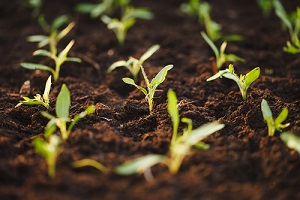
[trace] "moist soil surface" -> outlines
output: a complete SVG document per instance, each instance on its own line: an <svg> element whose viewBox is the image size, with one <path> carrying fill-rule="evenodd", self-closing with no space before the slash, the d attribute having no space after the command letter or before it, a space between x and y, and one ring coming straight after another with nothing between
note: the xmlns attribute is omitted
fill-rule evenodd
<svg viewBox="0 0 300 200"><path fill-rule="evenodd" d="M176 0L150 1L143 0L131 2L136 6L149 7L156 17L152 20L138 20L135 26L129 30L124 46L120 47L113 33L98 19L92 19L87 15L75 13L74 8L80 0L60 0L46 1L41 11L49 22L60 14L69 14L77 25L59 44L60 51L72 38L76 41L69 55L83 59L82 64L67 62L62 67L59 79L52 84L50 96L51 101L48 113L55 114L55 102L63 82L67 85L71 93L70 117L81 112L89 105L95 105L96 112L79 121L75 126L67 141L63 144L63 152L58 156L55 179L50 179L47 174L47 165L43 157L36 153L32 144L33 137L43 135L48 120L39 113L47 110L42 106L15 106L24 95L31 97L38 93L42 95L46 80L49 75L46 71L32 71L20 67L20 62L35 62L43 64L54 65L49 59L31 56L37 48L35 43L26 42L26 36L44 33L37 22L32 18L31 10L20 5L20 1L1 0L0 5L0 150L1 157L0 174L0 199L175 199L300 199L300 158L296 151L287 148L281 140L278 132L272 137L268 136L267 126L262 117L260 105L263 98L268 101L274 116L278 115L284 106L290 111L286 121L291 125L284 130L300 135L300 56L283 53L282 49L289 37L287 31L283 31L279 20L273 12L268 16L264 16L254 0L229 0L222 2L215 0L208 1L212 4L212 19L221 24L223 35L239 34L244 36L244 41L229 42L226 51L244 58L245 62L234 63L236 74L245 74L258 65L261 69L261 75L249 88L246 101L243 101L237 85L232 80L222 79L209 82L205 80L213 75L214 54L202 38L199 32L205 28L197 23L197 19L189 17L178 9L183 1ZM185 158L178 173L172 176L165 165L157 165L152 168L154 179L147 182L143 175L121 176L114 173L113 169L120 164L131 159L151 153L167 154L172 132L172 124L166 108L167 102L166 92L172 88L178 96L180 116L192 119L194 128L216 120L226 125L223 129L214 133L204 140L211 147L207 150L194 149L193 153ZM114 62L132 56L138 58L153 44L158 44L162 47L149 59L143 64L146 72L151 79L165 65L174 64L174 68L170 70L164 83L160 85L154 99L154 111L149 115L148 106L142 93L133 87L124 84L121 79L130 76L129 72L121 68L107 74L107 68ZM91 167L74 169L71 162L89 157L108 167L111 171L106 174ZM287 11L292 11L300 4L300 0L282 2ZM26 80L30 80L30 88L22 87ZM146 86L140 75L139 84ZM185 127L181 123L180 130Z"/></svg>

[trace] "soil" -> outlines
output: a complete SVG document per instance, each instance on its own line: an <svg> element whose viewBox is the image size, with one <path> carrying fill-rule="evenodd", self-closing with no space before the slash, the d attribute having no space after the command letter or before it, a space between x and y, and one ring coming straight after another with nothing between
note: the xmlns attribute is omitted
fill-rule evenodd
<svg viewBox="0 0 300 200"><path fill-rule="evenodd" d="M48 121L39 112L47 110L41 106L22 106L15 108L22 95L32 97L38 93L43 93L44 85L49 74L44 71L31 71L20 67L21 62L37 62L45 64L52 64L49 59L33 57L32 52L37 48L35 43L26 42L26 36L43 33L41 29L31 15L31 10L20 5L20 1L1 0L0 5L0 150L0 199L47 199L191 199L300 199L300 158L296 151L287 148L280 139L278 131L273 138L268 136L267 126L262 117L260 105L263 98L267 100L276 117L284 106L290 111L287 120L291 125L284 130L300 135L300 56L283 53L282 49L289 37L288 32L281 30L281 23L274 13L266 18L253 0L227 0L225 4L215 0L208 1L212 4L212 18L222 25L222 35L241 34L245 39L239 42L229 42L227 51L243 57L245 62L234 63L236 74L245 74L258 65L261 69L261 76L249 88L246 102L242 100L237 85L231 80L221 79L211 82L205 82L212 75L213 53L199 33L204 27L198 24L196 19L190 18L180 11L181 0L148 1L144 0L131 2L136 6L149 7L155 15L155 20L138 20L135 26L129 30L124 47L119 47L114 34L98 19L93 20L86 15L76 13L73 8L81 0L54 0L45 2L42 11L49 21L61 14L69 13L77 24L66 38L61 41L59 48L63 48L73 38L76 42L69 55L79 57L84 61L80 64L68 62L62 66L60 79L53 83L50 95L51 105L49 112L53 114L57 95L63 83L67 85L71 93L72 103L69 115L74 116L92 104L97 108L95 113L83 119L78 123L63 146L63 150L57 161L56 176L52 181L47 174L47 166L45 160L35 152L32 143L32 137L44 134L44 128ZM178 173L172 176L164 165L158 165L152 168L154 179L148 183L142 175L122 176L113 173L114 167L128 160L151 153L167 154L172 132L172 124L166 109L166 93L171 87L178 95L180 115L192 119L194 128L215 120L225 124L225 128L213 134L204 140L211 148L207 150L195 150L184 161ZM147 103L142 93L134 88L123 83L121 78L131 75L123 68L108 74L106 70L113 62L133 56L137 58L153 44L160 44L162 48L143 64L147 73L151 78L166 64L174 64L164 83L160 85L154 100L154 111L149 115ZM72 162L84 158L91 158L112 169L106 174L90 167L75 169L70 166ZM283 2L286 9L290 11L300 4L299 0ZM30 90L20 90L26 80L30 80ZM140 76L141 85L145 84Z"/></svg>

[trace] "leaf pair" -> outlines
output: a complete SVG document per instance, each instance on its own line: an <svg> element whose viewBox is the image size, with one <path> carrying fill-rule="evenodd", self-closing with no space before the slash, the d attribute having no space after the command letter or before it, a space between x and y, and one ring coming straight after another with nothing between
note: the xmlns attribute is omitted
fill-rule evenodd
<svg viewBox="0 0 300 200"><path fill-rule="evenodd" d="M260 75L260 68L258 67L255 68L245 75L240 75L240 77L235 74L233 65L231 63L228 68L229 69L221 70L218 73L207 79L207 81L210 81L215 80L215 79L224 77L232 80L236 82L239 88L242 95L243 100L246 100L246 97L247 91L249 87Z"/></svg>
<svg viewBox="0 0 300 200"><path fill-rule="evenodd" d="M264 120L267 122L268 128L268 134L269 136L273 136L274 135L276 130L279 131L280 131L284 128L288 127L291 124L288 124L290 123L282 124L283 121L285 121L288 115L288 110L287 108L283 108L281 112L275 120L274 120L271 109L270 108L266 100L264 98L261 103L261 108Z"/></svg>

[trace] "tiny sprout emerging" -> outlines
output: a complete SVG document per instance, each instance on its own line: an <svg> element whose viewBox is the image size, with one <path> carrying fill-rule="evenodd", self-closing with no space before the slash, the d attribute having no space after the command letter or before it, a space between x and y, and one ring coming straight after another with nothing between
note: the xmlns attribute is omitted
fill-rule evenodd
<svg viewBox="0 0 300 200"><path fill-rule="evenodd" d="M199 143L203 139L209 135L223 128L225 126L216 122L208 123L196 129L192 130L192 123L190 119L186 118L182 118L182 122L187 124L187 128L182 135L178 134L177 130L179 125L180 119L177 108L177 98L175 93L171 89L168 93L168 111L171 117L173 124L173 131L171 143L169 147L169 151L168 156L157 154L151 154L129 161L122 164L115 169L117 174L125 175L129 175L137 173L144 173L146 179L149 180L153 178L150 169L153 166L160 163L165 164L169 169L170 173L174 174L177 173L182 163L185 156L191 153L191 148Z"/></svg>
<svg viewBox="0 0 300 200"><path fill-rule="evenodd" d="M101 17L101 19L106 25L107 23L107 28L113 30L117 38L119 45L123 45L125 40L128 29L132 27L135 23L137 18L143 19L147 19L148 20L153 18L153 14L145 8L136 8L128 6L122 15L120 20L116 18L111 18L105 15Z"/></svg>
<svg viewBox="0 0 300 200"><path fill-rule="evenodd" d="M57 127L59 128L63 139L64 140L68 139L69 135L71 132L73 127L79 120L83 118L87 115L94 113L95 109L95 107L93 106L89 106L86 110L82 112L77 115L75 115L73 119L69 119L69 110L71 101L70 98L70 93L66 85L64 84L63 84L60 92L57 98L56 105L56 112L57 118L52 115L46 112L42 112L42 115L50 120L47 125L45 135L47 138L52 135L56 128ZM67 122L71 122L69 126L67 128Z"/></svg>
<svg viewBox="0 0 300 200"><path fill-rule="evenodd" d="M268 128L268 135L270 136L274 136L275 132L275 130L280 131L282 131L280 130L287 127L291 124L288 123L284 124L281 123L284 121L285 121L288 115L288 110L287 108L283 108L283 109L276 119L274 121L273 116L271 110L266 100L264 98L261 103L261 108L264 120L267 122Z"/></svg>
<svg viewBox="0 0 300 200"><path fill-rule="evenodd" d="M279 0L274 0L274 6L276 14L280 19L284 25L288 30L290 35L291 41L287 41L287 45L283 48L284 52L290 53L291 54L295 54L300 53L300 7L297 7L297 10L293 13L290 15L294 17L289 17Z"/></svg>
<svg viewBox="0 0 300 200"><path fill-rule="evenodd" d="M141 64L141 68L144 79L147 86L147 88L142 88L144 87L139 86L135 83L133 79L129 78L123 78L122 80L127 84L135 86L138 89L145 94L145 97L149 105L149 109L150 113L152 112L153 108L153 100L156 89L165 79L166 76L169 70L173 68L173 65L168 65L163 68L152 80L150 83L149 81L144 70L143 66Z"/></svg>
<svg viewBox="0 0 300 200"><path fill-rule="evenodd" d="M229 61L236 62L234 61L239 61L243 62L245 60L233 54L225 54L225 50L227 45L227 42L225 41L221 44L220 49L219 51L211 39L203 32L201 32L201 34L204 39L211 48L213 51L216 57L216 68L219 70L223 65L225 62ZM217 71L217 70L215 70L215 74Z"/></svg>
<svg viewBox="0 0 300 200"><path fill-rule="evenodd" d="M258 67L255 68L249 72L245 75L243 75L237 76L234 71L234 68L232 64L230 64L228 68L229 69L221 70L218 73L211 77L207 79L207 81L211 81L216 79L218 78L222 78L223 76L236 82L239 88L242 95L243 100L247 100L246 99L247 90L252 83L259 77L260 73L260 68Z"/></svg>
<svg viewBox="0 0 300 200"><path fill-rule="evenodd" d="M146 60L156 52L160 47L159 45L153 45L138 59L131 57L126 61L124 60L118 61L114 63L108 68L108 72L112 72L114 70L119 67L126 67L130 72L133 75L134 81L137 81L139 70L140 72L141 64L142 66L145 60Z"/></svg>
<svg viewBox="0 0 300 200"><path fill-rule="evenodd" d="M27 97L23 97L24 100L19 102L15 107L15 108L20 106L23 105L42 105L48 109L49 107L50 100L49 99L49 95L51 87L51 74L47 80L45 87L44 92L42 96L40 94L36 94L34 97L34 99L31 99Z"/></svg>
<svg viewBox="0 0 300 200"><path fill-rule="evenodd" d="M74 57L67 57L67 55L70 50L74 44L75 43L73 39L58 55L52 53L52 52L45 50L38 50L33 53L34 56L43 56L48 57L54 60L55 64L55 70L52 68L48 66L40 64L32 63L28 63L26 62L19 64L23 67L27 69L34 70L43 70L50 71L53 75L54 81L56 81L59 77L60 69L62 64L67 61L74 62L81 62L81 59Z"/></svg>
<svg viewBox="0 0 300 200"><path fill-rule="evenodd" d="M47 141L39 137L36 137L33 141L33 145L36 151L46 159L48 167L48 175L52 178L56 177L55 176L55 172L56 160L58 156L61 152L61 148L60 146L62 141L61 140L59 136L55 135L51 135L48 139Z"/></svg>
<svg viewBox="0 0 300 200"><path fill-rule="evenodd" d="M300 155L300 137L299 137L294 134L286 132L283 132L280 136L281 140L284 142L286 146L297 151Z"/></svg>
<svg viewBox="0 0 300 200"><path fill-rule="evenodd" d="M107 168L100 163L92 159L83 159L81 160L75 161L72 163L72 167L77 168L81 167L90 166L95 168L104 173L107 173L108 172L108 168Z"/></svg>

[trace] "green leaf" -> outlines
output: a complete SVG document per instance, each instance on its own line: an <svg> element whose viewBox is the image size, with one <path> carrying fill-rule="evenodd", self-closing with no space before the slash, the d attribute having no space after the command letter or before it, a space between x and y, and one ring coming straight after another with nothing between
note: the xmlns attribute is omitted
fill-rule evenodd
<svg viewBox="0 0 300 200"><path fill-rule="evenodd" d="M20 65L24 68L32 70L44 70L49 71L53 73L54 71L53 69L45 65L32 63L21 63Z"/></svg>
<svg viewBox="0 0 300 200"><path fill-rule="evenodd" d="M60 64L57 64L60 66L65 60L66 62L67 56L67 55L70 50L74 44L75 43L74 40L70 41L69 44L64 48L66 49L62 49L64 50L60 52L57 59L58 61L56 62Z"/></svg>
<svg viewBox="0 0 300 200"><path fill-rule="evenodd" d="M33 146L34 146L36 151L41 155L46 158L50 157L49 156L49 152L47 148L47 142L45 142L42 138L38 137L34 138L33 142Z"/></svg>
<svg viewBox="0 0 300 200"><path fill-rule="evenodd" d="M60 92L57 98L56 105L56 114L58 118L68 118L69 116L70 101L70 93L66 85L64 84L63 84Z"/></svg>
<svg viewBox="0 0 300 200"><path fill-rule="evenodd" d="M46 50L42 50L41 49L37 50L33 52L33 56L42 56L51 57L52 55L52 53Z"/></svg>
<svg viewBox="0 0 300 200"><path fill-rule="evenodd" d="M286 132L285 132L280 135L281 139L285 144L288 147L295 150L300 154L300 138L294 134Z"/></svg>
<svg viewBox="0 0 300 200"><path fill-rule="evenodd" d="M165 156L156 154L150 154L148 155L134 159L124 163L124 164L119 165L115 170L116 173L122 175L131 175L137 173L142 173L146 170L159 163L162 162L163 159L165 159Z"/></svg>
<svg viewBox="0 0 300 200"><path fill-rule="evenodd" d="M27 41L32 42L36 42L47 41L48 40L48 36L42 35L31 35L33 36L28 36L27 39Z"/></svg>
<svg viewBox="0 0 300 200"><path fill-rule="evenodd" d="M135 86L136 88L140 90L146 95L147 95L147 90L144 88L135 84L134 80L130 78L125 78L121 79L127 84Z"/></svg>
<svg viewBox="0 0 300 200"><path fill-rule="evenodd" d="M201 34L203 38L209 46L210 46L214 53L217 59L218 58L220 57L220 53L219 51L211 39L207 36L205 32L202 31Z"/></svg>
<svg viewBox="0 0 300 200"><path fill-rule="evenodd" d="M164 67L153 79L150 84L151 85L155 84L158 85L162 83L164 81L168 71L173 68L173 65L168 65Z"/></svg>
<svg viewBox="0 0 300 200"><path fill-rule="evenodd" d="M193 131L189 134L184 143L187 145L188 145L192 146L196 144L200 141L204 139L204 138L217 131L221 129L226 125L222 124L221 125L218 121L214 121L216 122L213 122L203 125L196 129L192 130Z"/></svg>
<svg viewBox="0 0 300 200"><path fill-rule="evenodd" d="M266 100L264 98L261 103L261 108L263 116L263 117L265 120L269 119L273 119L273 116L270 108Z"/></svg>
<svg viewBox="0 0 300 200"><path fill-rule="evenodd" d="M211 77L207 79L207 81L211 81L217 79L218 78L222 78L223 75L227 73L231 74L229 73L231 72L227 69L223 70L221 70L217 73Z"/></svg>
<svg viewBox="0 0 300 200"><path fill-rule="evenodd" d="M52 24L52 31L55 30L56 30L66 23L70 18L69 19L68 15L60 15L62 16L57 16L59 17L55 18Z"/></svg>
<svg viewBox="0 0 300 200"><path fill-rule="evenodd" d="M260 69L261 68L257 67L255 68L248 73L247 73L245 77L245 81L246 89L260 76Z"/></svg>
<svg viewBox="0 0 300 200"><path fill-rule="evenodd" d="M275 124L278 125L282 123L284 121L285 121L288 115L288 109L287 108L283 108L281 112L275 120Z"/></svg>
<svg viewBox="0 0 300 200"><path fill-rule="evenodd" d="M111 72L115 69L119 67L122 67L127 65L127 62L123 60L115 62L108 68L108 72Z"/></svg>
<svg viewBox="0 0 300 200"><path fill-rule="evenodd" d="M80 3L76 5L75 10L80 13L89 13L93 10L96 5L97 4L89 3Z"/></svg>
<svg viewBox="0 0 300 200"><path fill-rule="evenodd" d="M153 55L160 47L159 45L154 45L152 46L140 57L139 62L141 64L143 64L143 62Z"/></svg>
<svg viewBox="0 0 300 200"><path fill-rule="evenodd" d="M169 90L167 94L168 98L168 102L167 106L168 112L171 117L171 118L173 125L173 132L171 145L176 139L177 133L178 132L178 128L180 120L179 114L177 106L177 98L175 92L173 90Z"/></svg>

